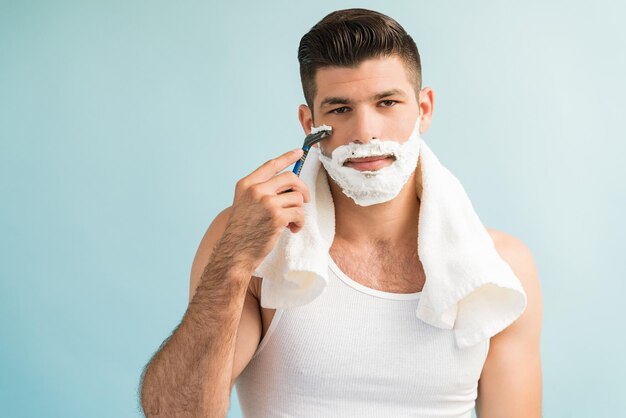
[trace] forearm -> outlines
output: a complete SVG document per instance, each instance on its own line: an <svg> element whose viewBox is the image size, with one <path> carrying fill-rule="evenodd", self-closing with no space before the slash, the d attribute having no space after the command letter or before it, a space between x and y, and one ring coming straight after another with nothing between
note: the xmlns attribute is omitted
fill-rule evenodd
<svg viewBox="0 0 626 418"><path fill-rule="evenodd" d="M251 273L240 263L235 263L225 246L218 246L204 272L195 294L180 324L165 342L147 367L142 386L141 400L146 416L189 417L225 417L229 406L232 372L236 337Z"/></svg>

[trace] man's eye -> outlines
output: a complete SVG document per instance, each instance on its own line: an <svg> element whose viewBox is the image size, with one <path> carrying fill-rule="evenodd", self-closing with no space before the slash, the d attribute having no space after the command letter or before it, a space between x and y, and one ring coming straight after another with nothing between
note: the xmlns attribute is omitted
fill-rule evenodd
<svg viewBox="0 0 626 418"><path fill-rule="evenodd" d="M397 103L398 103L397 101L393 100L385 100L380 102L381 103L387 104L386 105L382 107L391 107Z"/></svg>
<svg viewBox="0 0 626 418"><path fill-rule="evenodd" d="M334 114L338 114L345 113L345 109L346 110L350 108L344 106L344 107L337 108L330 111L329 112L329 113Z"/></svg>

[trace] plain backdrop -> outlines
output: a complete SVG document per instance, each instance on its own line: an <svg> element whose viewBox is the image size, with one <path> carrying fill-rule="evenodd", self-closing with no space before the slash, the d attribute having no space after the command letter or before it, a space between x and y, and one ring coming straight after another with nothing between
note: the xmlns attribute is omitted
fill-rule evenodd
<svg viewBox="0 0 626 418"><path fill-rule="evenodd" d="M191 263L202 235L217 213L232 203L234 183L268 159L301 145L304 134L297 119L297 107L303 100L296 53L301 36L330 11L352 7L372 8L394 17L414 37L422 57L424 85L435 89L434 120L424 139L442 162L460 179L484 224L521 238L533 251L541 279L544 302L542 350L545 417L616 417L626 409L624 309L626 212L624 147L626 10L622 2L524 1L317 1L219 2L203 1L0 1L0 417L100 418L140 416L137 392L141 368L180 321L187 306ZM234 391L229 417L241 416Z"/></svg>

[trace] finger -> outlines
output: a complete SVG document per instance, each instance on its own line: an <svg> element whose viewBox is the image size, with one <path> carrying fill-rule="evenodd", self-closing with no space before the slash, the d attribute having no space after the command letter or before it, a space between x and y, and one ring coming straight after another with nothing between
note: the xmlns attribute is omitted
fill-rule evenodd
<svg viewBox="0 0 626 418"><path fill-rule="evenodd" d="M252 184L266 181L273 177L276 174L293 164L300 159L303 153L303 149L294 149L266 162L246 177L253 183Z"/></svg>
<svg viewBox="0 0 626 418"><path fill-rule="evenodd" d="M306 202L310 202L310 192L305 182L292 172L284 172L274 177L266 182L267 189L263 189L276 194L280 194L286 192L291 192L295 190L299 191L304 197Z"/></svg>
<svg viewBox="0 0 626 418"><path fill-rule="evenodd" d="M283 212L284 225L294 232L296 232L301 229L304 225L304 212L303 208L299 207L285 208Z"/></svg>
<svg viewBox="0 0 626 418"><path fill-rule="evenodd" d="M304 200L304 196L299 192L294 192L292 193L285 193L275 196L271 197L272 204L283 208L298 207L302 207Z"/></svg>
<svg viewBox="0 0 626 418"><path fill-rule="evenodd" d="M303 228L300 226L298 226L292 223L291 223L286 227L289 228L292 233L296 233L300 231Z"/></svg>

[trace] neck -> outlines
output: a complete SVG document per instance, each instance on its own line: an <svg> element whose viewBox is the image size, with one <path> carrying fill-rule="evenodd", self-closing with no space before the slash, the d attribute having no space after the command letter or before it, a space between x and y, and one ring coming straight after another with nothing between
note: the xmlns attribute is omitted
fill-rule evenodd
<svg viewBox="0 0 626 418"><path fill-rule="evenodd" d="M417 240L419 211L420 205L418 190L421 190L421 185L416 186L416 173L419 173L419 165L418 170L411 176L398 195L390 201L365 207L357 205L354 201L343 193L338 185L328 176L329 184L335 207L335 240L354 246L364 246L382 242L394 245L414 244ZM417 180L421 180L421 175Z"/></svg>

